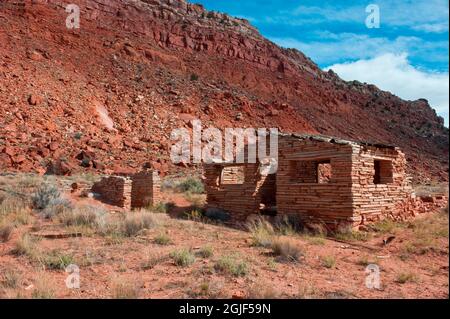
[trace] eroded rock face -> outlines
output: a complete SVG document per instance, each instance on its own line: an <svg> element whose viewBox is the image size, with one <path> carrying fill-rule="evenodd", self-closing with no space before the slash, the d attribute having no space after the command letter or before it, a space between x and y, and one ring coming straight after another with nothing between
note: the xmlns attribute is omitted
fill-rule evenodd
<svg viewBox="0 0 450 319"><path fill-rule="evenodd" d="M181 0L74 0L81 8L81 29L68 30L65 25L67 15L64 2L59 0L27 0L20 4L15 1L2 1L0 14L0 43L0 168L8 170L42 170L45 164L62 159L72 169L91 169L109 172L120 166L135 172L147 161L167 170L174 168L169 162L170 134L173 128L191 127L187 117L201 119L204 126L227 127L276 127L283 130L325 134L351 139L373 140L398 145L408 156L411 171L420 181L429 178L448 180L448 130L443 127L443 122L424 100L406 102L371 85L343 81L332 72L323 72L308 58L296 50L285 50L265 39L247 21L208 11L200 6ZM76 158L82 151L95 154L95 162L84 163Z"/></svg>

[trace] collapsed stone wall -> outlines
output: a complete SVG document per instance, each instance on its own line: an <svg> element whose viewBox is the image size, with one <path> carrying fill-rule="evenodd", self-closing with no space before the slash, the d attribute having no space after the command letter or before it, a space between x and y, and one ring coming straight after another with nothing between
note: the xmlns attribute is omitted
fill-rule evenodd
<svg viewBox="0 0 450 319"><path fill-rule="evenodd" d="M146 171L129 176L116 176L106 177L93 185L92 192L98 194L100 200L110 205L116 206L127 209L134 209L148 207L156 204L161 200L160 187L160 179L158 173L155 171Z"/></svg>

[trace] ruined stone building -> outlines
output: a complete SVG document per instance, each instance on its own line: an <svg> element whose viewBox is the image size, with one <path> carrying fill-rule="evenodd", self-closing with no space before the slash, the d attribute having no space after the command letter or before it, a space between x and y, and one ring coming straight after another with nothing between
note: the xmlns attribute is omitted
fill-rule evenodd
<svg viewBox="0 0 450 319"><path fill-rule="evenodd" d="M124 208L128 210L148 207L157 204L161 201L160 186L160 178L157 171L152 171L145 171L129 176L112 176L103 178L100 182L94 184L91 191L98 195L100 200L107 204Z"/></svg>
<svg viewBox="0 0 450 319"><path fill-rule="evenodd" d="M406 158L399 148L388 145L350 141L321 136L292 134L279 136L278 171L271 175L261 174L262 164L212 164L204 165L204 175L207 194L207 207L210 211L219 209L228 212L234 222L245 222L250 216L265 215L281 217L286 216L295 216L305 220L332 225L348 224L354 226L361 225L388 217L396 219L412 216L426 209L413 194L410 178L406 175Z"/></svg>

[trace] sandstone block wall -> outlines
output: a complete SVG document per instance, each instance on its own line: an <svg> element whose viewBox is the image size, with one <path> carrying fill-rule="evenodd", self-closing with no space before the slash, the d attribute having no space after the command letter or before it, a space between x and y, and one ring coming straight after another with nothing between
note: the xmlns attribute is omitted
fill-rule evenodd
<svg viewBox="0 0 450 319"><path fill-rule="evenodd" d="M279 140L279 163L276 182L277 192L276 199L278 211L278 215L298 215L305 219L311 219L327 223L346 222L352 221L353 216L351 187L352 157L352 146L300 139L293 137L285 137ZM330 178L325 180L320 178L318 165L323 162L330 163L331 169Z"/></svg>
<svg viewBox="0 0 450 319"><path fill-rule="evenodd" d="M233 221L244 221L250 216L264 212L264 208L270 208L276 204L276 217L296 216L305 221L324 223L332 227L343 224L355 227L387 218L401 220L416 216L418 214L447 206L446 198L442 196L429 199L415 198L410 178L406 174L406 156L396 147L346 141L321 137L304 138L293 135L279 137L279 147L278 170L276 175L260 176L258 164L247 164L230 169L225 165L205 165L205 178L208 206L223 209L231 213ZM230 183L233 179L233 172L239 172L243 167L245 177L242 183Z"/></svg>
<svg viewBox="0 0 450 319"><path fill-rule="evenodd" d="M131 208L131 190L132 180L127 177L112 176L112 177L103 178L100 182L95 183L92 188L92 192L100 195L100 199L107 204L124 208L129 209Z"/></svg>
<svg viewBox="0 0 450 319"><path fill-rule="evenodd" d="M234 221L245 221L249 215L259 211L261 203L269 198L268 193L275 194L275 180L267 176L262 176L259 172L259 164L246 164L242 165L205 165L204 169L205 183L205 187L207 194L207 203L209 208L217 208L222 209L230 213ZM244 179L235 183L237 184L230 184L233 179L230 175L232 171L237 172L243 170L244 175Z"/></svg>
<svg viewBox="0 0 450 319"><path fill-rule="evenodd" d="M132 179L131 206L133 209L136 208L148 207L157 203L161 201L160 186L160 179L157 172L143 172L133 175Z"/></svg>
<svg viewBox="0 0 450 319"><path fill-rule="evenodd" d="M150 171L146 172L142 172L129 177L115 176L107 177L96 183L92 186L92 191L100 195L100 200L110 205L121 207L127 209L134 209L146 207L157 204L161 200L160 189L160 179L157 172Z"/></svg>

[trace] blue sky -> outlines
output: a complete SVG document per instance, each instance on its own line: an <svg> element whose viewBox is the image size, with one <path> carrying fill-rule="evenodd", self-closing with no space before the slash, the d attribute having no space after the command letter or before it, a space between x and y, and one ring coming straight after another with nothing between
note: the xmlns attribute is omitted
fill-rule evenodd
<svg viewBox="0 0 450 319"><path fill-rule="evenodd" d="M445 118L448 127L449 83L448 71L449 59L449 37L448 0L379 0L325 1L301 0L196 0L208 9L227 13L231 15L248 19L266 37L284 47L296 48L303 52L325 70L331 68L346 80L357 80L375 84L382 89L388 90L405 99L427 98L439 114ZM380 10L380 27L368 29L365 22L368 15L365 8L371 4L377 4Z"/></svg>

